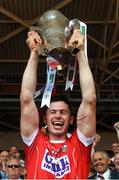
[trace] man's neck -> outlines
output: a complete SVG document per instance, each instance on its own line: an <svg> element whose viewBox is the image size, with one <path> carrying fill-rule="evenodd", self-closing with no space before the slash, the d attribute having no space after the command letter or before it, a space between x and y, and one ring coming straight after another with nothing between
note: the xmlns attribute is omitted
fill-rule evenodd
<svg viewBox="0 0 119 180"><path fill-rule="evenodd" d="M50 141L65 141L66 137L66 135L63 135L59 136L61 135L55 136L57 135L50 135L49 133L49 137Z"/></svg>
<svg viewBox="0 0 119 180"><path fill-rule="evenodd" d="M59 144L57 143L64 143L66 141L64 140L50 140L50 142L55 144L55 143Z"/></svg>

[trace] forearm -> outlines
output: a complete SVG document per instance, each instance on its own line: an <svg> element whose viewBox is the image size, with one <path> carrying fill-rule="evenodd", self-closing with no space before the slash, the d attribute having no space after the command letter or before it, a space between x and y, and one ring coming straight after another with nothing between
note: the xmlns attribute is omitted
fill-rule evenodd
<svg viewBox="0 0 119 180"><path fill-rule="evenodd" d="M87 101L92 101L92 97L93 99L97 98L95 96L95 87L93 78L88 62L85 56L84 51L80 51L77 55L77 59L79 68L79 76L81 89L82 97L83 98Z"/></svg>
<svg viewBox="0 0 119 180"><path fill-rule="evenodd" d="M26 96L27 94L30 98L30 95L33 96L36 88L37 78L37 73L38 59L38 55L37 51L33 50L32 52L31 50L30 58L29 58L27 66L24 73L22 81L21 94L25 94L26 98L28 96Z"/></svg>
<svg viewBox="0 0 119 180"><path fill-rule="evenodd" d="M96 98L94 82L92 74L90 69L89 66L88 62L83 51L80 51L77 55L77 59L79 67L79 74L80 84L82 96L82 101L78 110L77 117L77 128L83 133L85 137L89 138L93 136L94 136L95 132L96 124Z"/></svg>
<svg viewBox="0 0 119 180"><path fill-rule="evenodd" d="M91 160L95 151L95 147L92 146L91 153Z"/></svg>
<svg viewBox="0 0 119 180"><path fill-rule="evenodd" d="M39 127L39 116L37 108L33 97L36 89L37 79L37 72L39 55L40 53L39 46L41 42L39 35L35 32L29 32L28 35L28 37L26 41L31 53L30 52L30 57L27 64L26 68L24 72L22 81L21 90L20 100L21 106L21 116L20 120L21 124L20 123L21 131L22 135L23 135L26 137L30 137L35 130Z"/></svg>

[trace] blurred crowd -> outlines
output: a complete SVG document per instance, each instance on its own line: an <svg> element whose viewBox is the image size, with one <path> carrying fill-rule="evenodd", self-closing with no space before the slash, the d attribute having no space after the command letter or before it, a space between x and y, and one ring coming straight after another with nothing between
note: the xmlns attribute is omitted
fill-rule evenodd
<svg viewBox="0 0 119 180"><path fill-rule="evenodd" d="M15 179L25 179L26 175L25 162L23 158L21 158L21 155L16 146L11 146L9 150L5 150L1 151L0 156L0 179L5 179L3 180L12 179L10 180Z"/></svg>

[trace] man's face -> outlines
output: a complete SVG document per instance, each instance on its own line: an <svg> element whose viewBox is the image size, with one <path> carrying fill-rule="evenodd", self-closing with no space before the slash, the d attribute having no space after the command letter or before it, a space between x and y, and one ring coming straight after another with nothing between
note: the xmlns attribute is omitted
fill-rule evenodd
<svg viewBox="0 0 119 180"><path fill-rule="evenodd" d="M46 121L49 133L49 135L50 139L55 140L58 138L63 139L67 136L66 135L69 125L71 121L71 118L70 111L67 104L65 102L61 101L56 101L58 102L52 102L49 109L47 110L46 115Z"/></svg>
<svg viewBox="0 0 119 180"><path fill-rule="evenodd" d="M115 153L119 153L119 143L113 143L112 145L112 149L114 153L115 155Z"/></svg>
<svg viewBox="0 0 119 180"><path fill-rule="evenodd" d="M117 153L116 155L115 153L114 160L115 168L119 173L119 153Z"/></svg>
<svg viewBox="0 0 119 180"><path fill-rule="evenodd" d="M9 153L6 151L2 151L0 155L0 158L1 162L7 162L7 161L9 157Z"/></svg>
<svg viewBox="0 0 119 180"><path fill-rule="evenodd" d="M8 166L7 167L7 171L9 179L18 179L18 178L20 175L20 170L19 161L16 159L11 159L9 162Z"/></svg>
<svg viewBox="0 0 119 180"><path fill-rule="evenodd" d="M16 147L14 146L13 145L10 149L10 154L16 154L18 151Z"/></svg>
<svg viewBox="0 0 119 180"><path fill-rule="evenodd" d="M104 152L96 152L95 154L94 152L93 158L92 162L93 160L93 166L96 171L101 174L102 174L107 171L109 162L109 159L102 153Z"/></svg>

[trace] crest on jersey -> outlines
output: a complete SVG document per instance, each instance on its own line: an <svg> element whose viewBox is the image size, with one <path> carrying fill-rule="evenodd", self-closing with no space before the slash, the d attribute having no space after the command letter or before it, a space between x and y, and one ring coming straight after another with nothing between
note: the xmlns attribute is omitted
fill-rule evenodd
<svg viewBox="0 0 119 180"><path fill-rule="evenodd" d="M70 168L70 164L69 159L67 155L65 155L59 158L54 157L49 154L47 148L46 150L42 161L41 168L42 169L43 169L55 175L56 178L61 178L65 175L69 173L70 173L71 169Z"/></svg>

